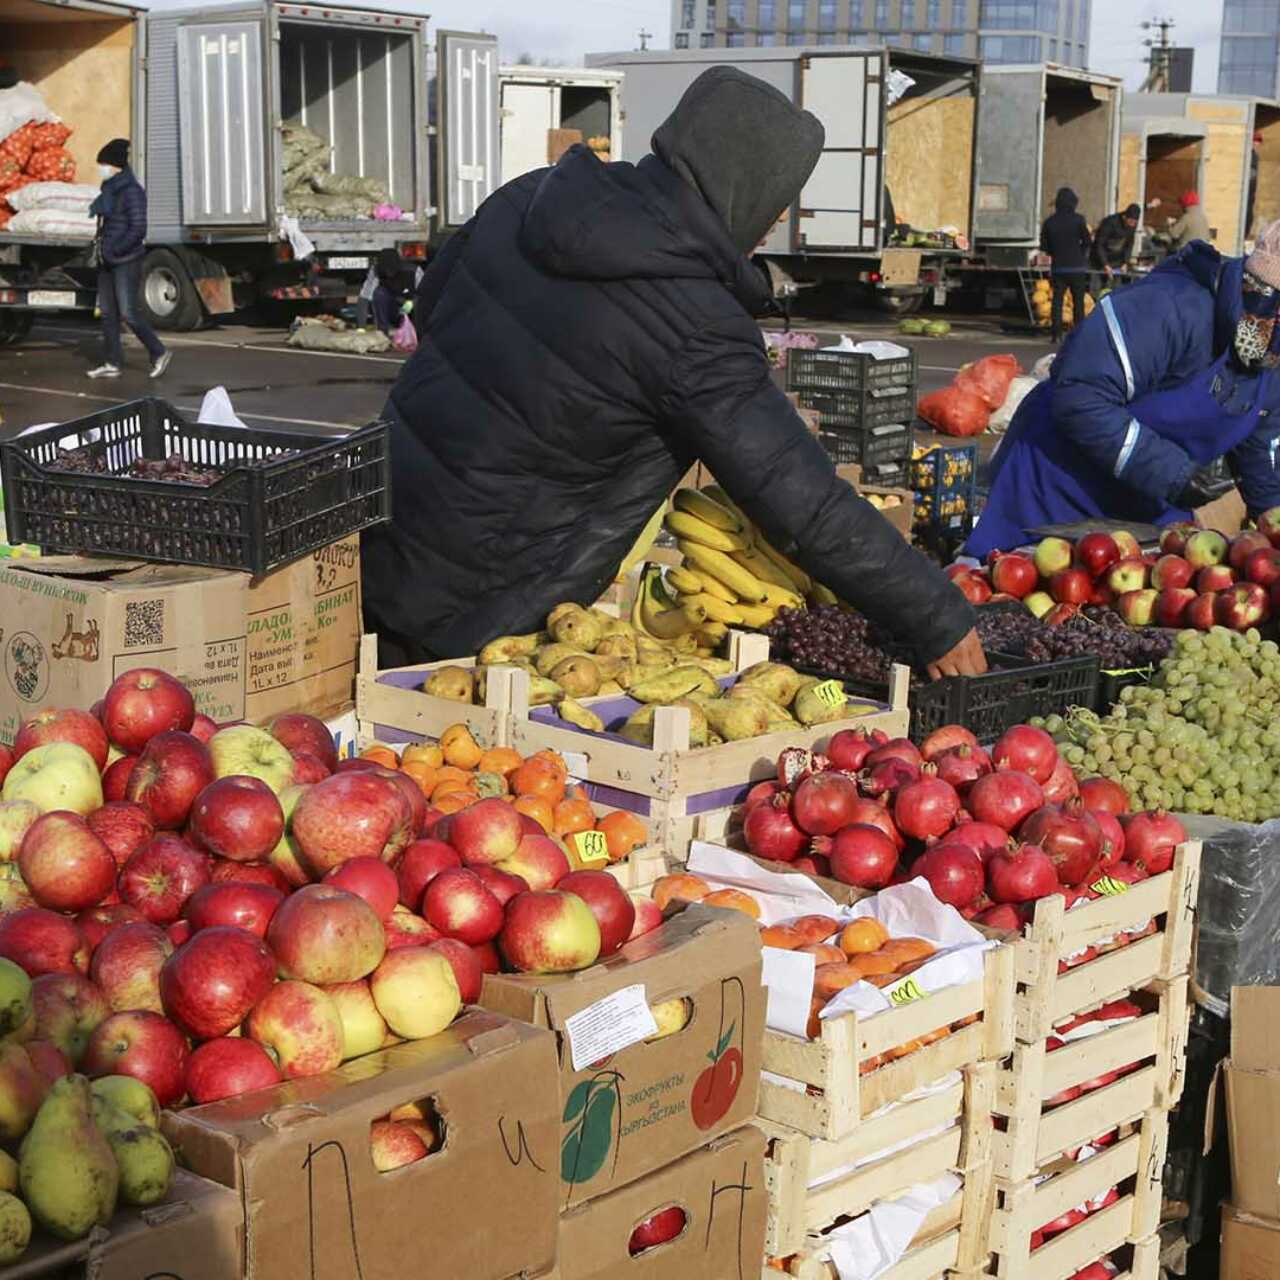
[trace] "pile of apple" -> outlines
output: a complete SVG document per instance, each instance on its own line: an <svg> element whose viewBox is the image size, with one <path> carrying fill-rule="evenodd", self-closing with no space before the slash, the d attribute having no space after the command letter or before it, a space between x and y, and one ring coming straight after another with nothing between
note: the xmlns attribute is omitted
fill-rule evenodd
<svg viewBox="0 0 1280 1280"><path fill-rule="evenodd" d="M1064 538L1044 538L1030 554L993 552L988 566L982 570L954 566L948 571L967 598L976 603L1005 599L1020 599L1033 613L1051 623L1064 619L1082 605L1109 605L1130 625L1208 630L1216 624L1242 632L1268 619L1280 606L1280 507L1262 516L1258 529L1244 531L1233 538L1189 524L1174 524L1162 531L1158 554L1143 554L1130 533L1091 532L1073 545Z"/></svg>
<svg viewBox="0 0 1280 1280"><path fill-rule="evenodd" d="M657 921L637 908L608 872L573 870L564 846L514 805L516 797L469 794L448 813L431 805L414 775L367 759L338 762L329 730L312 716L283 714L263 729L242 723L220 727L195 712L191 691L163 671L139 668L119 676L93 711L50 709L24 723L12 748L0 749L0 954L33 978L33 1013L21 1026L2 1026L48 1074L129 1075L148 1083L163 1106L216 1100L291 1078L318 1074L386 1044L435 1035L479 995L484 971L558 972L585 967ZM537 765L564 781L564 763L548 753Z"/></svg>
<svg viewBox="0 0 1280 1280"><path fill-rule="evenodd" d="M1104 778L1078 780L1046 731L1029 725L1013 726L986 752L967 728L951 724L934 731L918 747L906 738L890 739L881 731L844 730L832 736L824 756L789 748L780 758L777 777L754 785L741 808L742 837L750 853L870 891L923 876L937 898L970 919L997 928L1017 930L1030 920L1037 900L1060 893L1068 905L1124 891L1127 886L1168 870L1186 831L1175 818L1162 812L1129 814L1125 789Z"/></svg>

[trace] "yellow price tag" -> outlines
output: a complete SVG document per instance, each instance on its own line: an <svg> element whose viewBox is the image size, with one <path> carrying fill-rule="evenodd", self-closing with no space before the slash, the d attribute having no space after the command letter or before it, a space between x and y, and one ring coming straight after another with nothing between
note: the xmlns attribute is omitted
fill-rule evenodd
<svg viewBox="0 0 1280 1280"><path fill-rule="evenodd" d="M1127 892L1130 887L1128 883L1108 876L1104 876L1089 886L1092 891L1102 896L1117 896Z"/></svg>
<svg viewBox="0 0 1280 1280"><path fill-rule="evenodd" d="M929 994L922 989L913 977L909 977L903 982L894 987L887 990L887 996L893 1006L899 1006L925 998Z"/></svg>
<svg viewBox="0 0 1280 1280"><path fill-rule="evenodd" d="M608 862L609 858L606 833L596 830L589 830L575 833L572 838L575 851L582 862Z"/></svg>
<svg viewBox="0 0 1280 1280"><path fill-rule="evenodd" d="M814 686L813 693L823 705L829 708L836 708L844 706L848 700L847 694L839 681L833 680L828 680Z"/></svg>

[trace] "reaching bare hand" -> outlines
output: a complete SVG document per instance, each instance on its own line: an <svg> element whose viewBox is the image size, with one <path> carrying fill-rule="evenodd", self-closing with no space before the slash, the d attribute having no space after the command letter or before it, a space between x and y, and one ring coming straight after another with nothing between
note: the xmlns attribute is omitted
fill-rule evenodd
<svg viewBox="0 0 1280 1280"><path fill-rule="evenodd" d="M975 630L971 629L952 649L928 665L928 673L933 680L955 675L975 675L983 673L988 669L984 652Z"/></svg>

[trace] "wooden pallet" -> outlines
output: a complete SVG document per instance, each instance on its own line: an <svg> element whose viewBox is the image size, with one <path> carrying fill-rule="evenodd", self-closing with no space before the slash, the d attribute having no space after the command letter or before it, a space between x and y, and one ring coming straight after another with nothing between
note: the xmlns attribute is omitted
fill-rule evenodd
<svg viewBox="0 0 1280 1280"><path fill-rule="evenodd" d="M942 1091L886 1109L842 1139L829 1142L768 1121L758 1122L771 1140L764 1169L770 1204L765 1249L769 1256L786 1256L806 1251L806 1242L843 1220L857 1216L881 1200L890 1199L949 1170L973 1173L978 1180L989 1177L996 1064L984 1062L965 1069L964 1077Z"/></svg>
<svg viewBox="0 0 1280 1280"><path fill-rule="evenodd" d="M1085 1266L1129 1242L1144 1242L1138 1253L1144 1267L1149 1247L1146 1243L1159 1227L1163 1167L1167 1140L1168 1112L1152 1107L1118 1141L1084 1162L1059 1161L1046 1166L1037 1177L1014 1182L995 1178L995 1204L991 1222L991 1245L995 1260L994 1273L1001 1280L1066 1280ZM1030 1234L1062 1213L1119 1185L1121 1198L1065 1232L1051 1238L1031 1253Z"/></svg>
<svg viewBox="0 0 1280 1280"><path fill-rule="evenodd" d="M985 954L983 980L942 990L923 999L865 1018L854 1012L821 1021L820 1037L809 1041L766 1028L762 1066L765 1071L788 1081L761 1080L759 1116L813 1137L835 1140L849 1135L881 1109L954 1070L1005 1056L1012 1051L1013 954L1010 948L999 945ZM860 1066L908 1042L976 1015L978 1020L899 1059L860 1074Z"/></svg>
<svg viewBox="0 0 1280 1280"><path fill-rule="evenodd" d="M1016 991L1014 1017L1016 1039L1028 1044L1043 1040L1054 1025L1076 1013L1160 979L1170 980L1189 972L1201 856L1201 842L1191 840L1178 848L1171 871L1147 879L1116 896L1103 897L1067 912L1062 898L1056 895L1040 900L1026 933L1014 943ZM1147 937L1105 950L1096 957L1059 973L1061 963L1125 928L1154 917L1158 930Z"/></svg>

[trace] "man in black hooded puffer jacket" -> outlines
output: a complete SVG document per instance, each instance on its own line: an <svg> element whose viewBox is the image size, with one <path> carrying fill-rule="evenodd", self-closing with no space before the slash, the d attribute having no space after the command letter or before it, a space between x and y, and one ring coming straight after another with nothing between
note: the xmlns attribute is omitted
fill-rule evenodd
<svg viewBox="0 0 1280 1280"><path fill-rule="evenodd" d="M766 277L747 257L797 195L822 151L822 125L771 87L732 68L704 72L653 138L654 153L637 164L602 164L585 146L572 147L553 169L534 172L501 188L445 247L422 279L414 309L421 343L391 392L393 523L365 534L364 602L388 663L470 655L497 635L535 631L557 602L597 600L649 520L691 463L699 458L777 547L845 599L911 644L938 675L984 670L970 607L957 590L836 474L826 454L773 383L755 317L771 305Z"/></svg>

